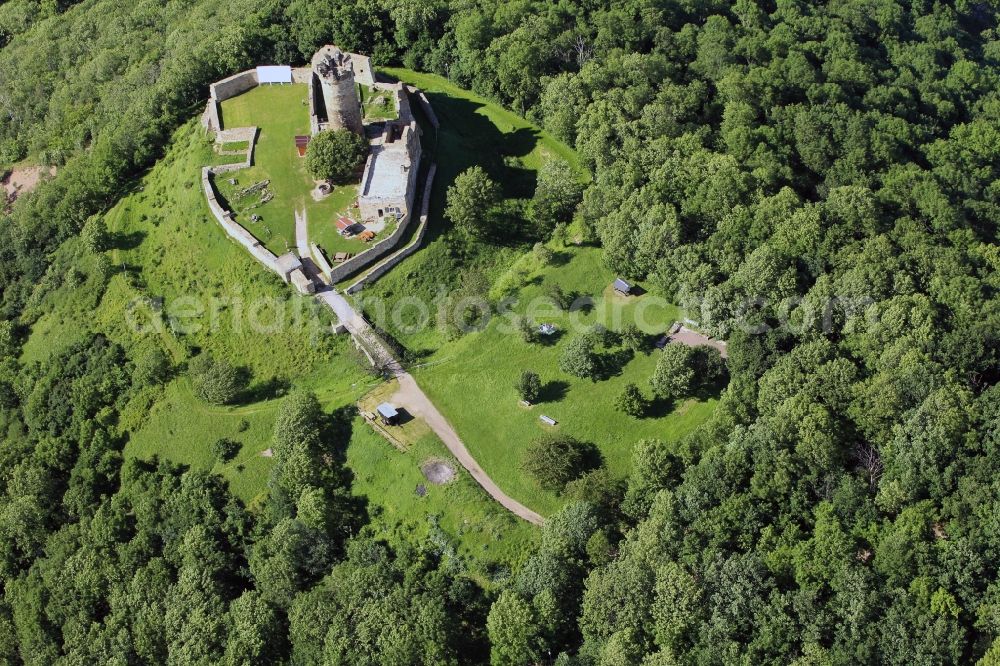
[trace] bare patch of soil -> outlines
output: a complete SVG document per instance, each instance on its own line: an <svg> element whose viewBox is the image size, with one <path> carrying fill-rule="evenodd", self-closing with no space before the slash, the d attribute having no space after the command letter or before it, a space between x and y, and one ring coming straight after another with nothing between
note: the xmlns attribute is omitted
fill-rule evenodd
<svg viewBox="0 0 1000 666"><path fill-rule="evenodd" d="M56 172L56 167L51 167L34 166L30 167L15 168L5 175L1 181L4 188L6 205L12 204L19 196L35 189L45 176L53 176Z"/></svg>
<svg viewBox="0 0 1000 666"><path fill-rule="evenodd" d="M430 459L421 464L421 471L427 480L431 483L437 485L442 485L447 483L454 479L456 472L453 466L448 462L438 459Z"/></svg>

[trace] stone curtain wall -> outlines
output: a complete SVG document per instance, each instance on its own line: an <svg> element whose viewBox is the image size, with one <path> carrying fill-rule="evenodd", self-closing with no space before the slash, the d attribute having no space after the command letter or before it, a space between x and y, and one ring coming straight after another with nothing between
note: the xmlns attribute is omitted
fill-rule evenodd
<svg viewBox="0 0 1000 666"><path fill-rule="evenodd" d="M323 275L328 276L330 275L333 269L321 248L315 243L310 243L310 252L312 259Z"/></svg>
<svg viewBox="0 0 1000 666"><path fill-rule="evenodd" d="M314 136L319 133L320 129L319 117L316 110L316 100L318 80L316 76L310 71L307 79L308 87L309 115L310 115L310 135Z"/></svg>
<svg viewBox="0 0 1000 666"><path fill-rule="evenodd" d="M431 163L425 183L420 220L420 226L414 239L411 244L404 248L348 287L345 291L349 294L354 294L380 278L418 250L421 246L427 231L431 190L436 172L436 164Z"/></svg>
<svg viewBox="0 0 1000 666"><path fill-rule="evenodd" d="M224 100L238 95L257 86L258 80L256 69L244 71L214 83L210 85L210 95L202 121L204 128L210 131L220 131L222 126L219 114L219 103Z"/></svg>
<svg viewBox="0 0 1000 666"><path fill-rule="evenodd" d="M417 98L422 110L430 123L435 130L439 129L439 122L433 109L429 101L424 92L413 86L407 86L410 93L415 95Z"/></svg>
<svg viewBox="0 0 1000 666"><path fill-rule="evenodd" d="M229 236L243 247L263 265L281 277L282 273L278 265L277 257L271 252L250 232L234 220L232 213L224 208L217 199L217 194L211 180L211 176L219 172L217 167L202 167L202 185L210 211ZM240 169L243 165L237 165Z"/></svg>
<svg viewBox="0 0 1000 666"><path fill-rule="evenodd" d="M218 102L220 102L243 93L257 86L258 82L256 69L251 69L234 75L210 85L210 96Z"/></svg>

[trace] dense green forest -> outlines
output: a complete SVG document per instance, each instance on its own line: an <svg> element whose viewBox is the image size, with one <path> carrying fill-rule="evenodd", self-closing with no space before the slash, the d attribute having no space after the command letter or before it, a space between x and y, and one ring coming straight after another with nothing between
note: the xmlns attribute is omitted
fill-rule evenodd
<svg viewBox="0 0 1000 666"><path fill-rule="evenodd" d="M231 0L14 2L0 4L0 166L30 160L59 166L59 174L0 218L0 657L6 663L578 664L582 665L947 663L1000 659L1000 438L1000 326L998 221L1000 217L1000 53L996 4L915 0L707 0ZM547 521L537 547L497 589L484 589L428 547L390 547L367 534L336 447L343 424L303 392L286 397L274 443L276 464L266 505L249 511L217 477L163 463L124 461L119 415L136 393L177 371L163 355L144 348L127 349L96 335L41 364L18 361L40 294L65 279L88 281L97 300L114 267L75 244L88 219L112 206L162 154L173 129L200 111L209 81L258 63L300 61L330 41L389 63L437 73L522 113L576 148L591 174L576 219L611 267L697 313L702 327L729 340L729 385L712 420L680 444L650 440L636 445L631 476L622 484L599 471L574 482L573 500ZM443 259L455 267L486 260L496 239L486 234Z"/></svg>

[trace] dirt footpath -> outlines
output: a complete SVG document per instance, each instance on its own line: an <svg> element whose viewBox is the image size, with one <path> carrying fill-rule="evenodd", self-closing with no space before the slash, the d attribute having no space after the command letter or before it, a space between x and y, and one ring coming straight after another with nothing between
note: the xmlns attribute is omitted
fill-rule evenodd
<svg viewBox="0 0 1000 666"><path fill-rule="evenodd" d="M410 414L422 418L438 436L457 460L486 491L491 496L504 507L521 518L536 525L541 525L545 522L543 517L505 494L479 465L469 452L451 425L431 402L408 373L401 372L395 377L399 380L400 390L390 399L393 403L404 407Z"/></svg>

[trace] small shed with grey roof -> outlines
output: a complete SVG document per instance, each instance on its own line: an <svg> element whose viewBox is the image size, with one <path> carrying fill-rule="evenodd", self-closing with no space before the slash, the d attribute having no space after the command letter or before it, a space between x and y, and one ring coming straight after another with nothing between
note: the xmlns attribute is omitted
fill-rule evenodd
<svg viewBox="0 0 1000 666"><path fill-rule="evenodd" d="M386 402L378 405L377 412L382 421L387 425L397 425L399 420L399 414L397 409L391 404Z"/></svg>
<svg viewBox="0 0 1000 666"><path fill-rule="evenodd" d="M626 281L620 278L616 278L613 284L614 290L619 293L625 295L631 295L633 291L633 285Z"/></svg>

